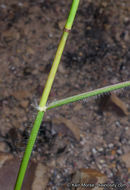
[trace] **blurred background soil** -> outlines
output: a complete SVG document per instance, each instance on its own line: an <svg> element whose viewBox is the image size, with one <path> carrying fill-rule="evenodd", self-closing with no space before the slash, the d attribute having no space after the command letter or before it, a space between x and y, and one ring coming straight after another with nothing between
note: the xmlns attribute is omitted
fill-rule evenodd
<svg viewBox="0 0 130 190"><path fill-rule="evenodd" d="M50 70L51 66L64 26L71 4L71 0L64 0L60 1L52 0L13 0L9 1L5 0L0 0L0 111L0 151L15 155L20 158L22 157L37 111L35 107L39 101ZM33 159L49 168L49 175L46 189L59 190L65 184L72 181L72 174L74 174L81 168L86 168L93 169L104 174L107 178L108 183L120 183L128 185L129 181L130 165L130 95L130 89L127 88L115 95L119 99L116 101L122 102L124 107L117 106L117 103L112 101L116 106L112 106L107 100L111 95L106 95L67 105L48 111L45 115L32 156ZM48 102L66 97L108 85L117 83L123 81L130 80L130 2L127 0L99 0L95 1L89 0L81 0L74 24L66 45L56 77L50 94ZM116 187L116 189L127 189L127 185L122 187Z"/></svg>

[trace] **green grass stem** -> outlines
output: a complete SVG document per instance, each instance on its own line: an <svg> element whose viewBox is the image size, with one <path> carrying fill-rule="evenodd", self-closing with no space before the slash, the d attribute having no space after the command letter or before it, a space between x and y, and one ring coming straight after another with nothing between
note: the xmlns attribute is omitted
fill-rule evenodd
<svg viewBox="0 0 130 190"><path fill-rule="evenodd" d="M55 76L64 48L66 41L68 37L69 31L71 29L79 3L79 0L73 0L71 9L66 23L64 31L62 36L57 50L56 55L53 62L50 73L48 77L47 82L44 89L39 106L39 110L35 121L29 138L26 148L21 164L17 178L14 190L21 190L21 189L26 171L28 164L36 139L41 123L43 118L47 100L53 83Z"/></svg>
<svg viewBox="0 0 130 190"><path fill-rule="evenodd" d="M15 190L20 190L22 185L25 174L28 164L29 160L31 155L32 149L36 140L37 134L39 130L42 120L44 113L45 112L38 112L37 116L34 123L31 133L29 138L28 143L26 147L26 149L22 160L21 165L18 176L15 187Z"/></svg>
<svg viewBox="0 0 130 190"><path fill-rule="evenodd" d="M116 90L126 87L130 86L130 81L126 81L126 82L119 83L114 85L112 85L105 87L101 88L88 92L73 96L60 100L53 102L48 105L46 109L49 110L53 108L54 108L67 104L77 101L87 98L98 95L102 95L101 94L110 92Z"/></svg>

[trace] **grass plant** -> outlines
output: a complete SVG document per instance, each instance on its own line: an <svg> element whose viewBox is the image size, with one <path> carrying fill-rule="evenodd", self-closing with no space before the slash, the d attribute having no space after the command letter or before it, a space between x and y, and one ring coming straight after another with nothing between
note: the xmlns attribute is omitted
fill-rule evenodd
<svg viewBox="0 0 130 190"><path fill-rule="evenodd" d="M19 190L21 189L28 164L36 139L41 123L42 122L45 111L49 110L53 108L74 102L80 100L105 93L122 88L130 86L130 81L123 82L105 87L95 90L77 95L53 102L48 105L47 104L48 97L56 74L64 48L65 45L70 31L79 5L79 0L73 0L69 15L60 41L59 45L57 49L56 55L53 62L47 81L42 95L41 100L38 107L38 112L28 141L23 158L21 164L17 178L14 190Z"/></svg>

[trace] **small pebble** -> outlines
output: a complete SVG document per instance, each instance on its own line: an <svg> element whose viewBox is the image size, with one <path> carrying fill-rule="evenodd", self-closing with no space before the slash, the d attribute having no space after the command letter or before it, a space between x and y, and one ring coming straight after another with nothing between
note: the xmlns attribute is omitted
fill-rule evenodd
<svg viewBox="0 0 130 190"><path fill-rule="evenodd" d="M18 6L22 7L23 5L24 4L20 2L19 1Z"/></svg>
<svg viewBox="0 0 130 190"><path fill-rule="evenodd" d="M109 145L108 143L108 147L111 148L114 146L111 142Z"/></svg>
<svg viewBox="0 0 130 190"><path fill-rule="evenodd" d="M4 9L6 8L6 5L5 4L1 4L0 7Z"/></svg>
<svg viewBox="0 0 130 190"><path fill-rule="evenodd" d="M94 147L92 150L93 155L94 154L98 153L97 152L97 151Z"/></svg>
<svg viewBox="0 0 130 190"><path fill-rule="evenodd" d="M61 30L63 30L64 27L66 22L65 20L61 20L63 21L59 21L58 24L58 28Z"/></svg>
<svg viewBox="0 0 130 190"><path fill-rule="evenodd" d="M102 170L102 166L99 164L98 163L98 167L101 171Z"/></svg>
<svg viewBox="0 0 130 190"><path fill-rule="evenodd" d="M121 155L122 153L121 149L119 149L118 148L117 153Z"/></svg>
<svg viewBox="0 0 130 190"><path fill-rule="evenodd" d="M54 36L52 35L54 34L50 33L48 34L49 38L52 38Z"/></svg>
<svg viewBox="0 0 130 190"><path fill-rule="evenodd" d="M12 70L10 71L14 71L16 69L13 65L10 69Z"/></svg>
<svg viewBox="0 0 130 190"><path fill-rule="evenodd" d="M27 108L29 104L29 101L27 100L22 100L20 103L20 104L23 108Z"/></svg>
<svg viewBox="0 0 130 190"><path fill-rule="evenodd" d="M57 175L57 179L60 179L60 175Z"/></svg>
<svg viewBox="0 0 130 190"><path fill-rule="evenodd" d="M119 127L121 126L119 121L116 121L116 126Z"/></svg>
<svg viewBox="0 0 130 190"><path fill-rule="evenodd" d="M84 145L86 142L84 138L80 143L82 145Z"/></svg>
<svg viewBox="0 0 130 190"><path fill-rule="evenodd" d="M103 150L102 146L101 148L98 148L99 153L100 152L104 151Z"/></svg>
<svg viewBox="0 0 130 190"><path fill-rule="evenodd" d="M105 163L105 160L100 160L100 163L103 164Z"/></svg>

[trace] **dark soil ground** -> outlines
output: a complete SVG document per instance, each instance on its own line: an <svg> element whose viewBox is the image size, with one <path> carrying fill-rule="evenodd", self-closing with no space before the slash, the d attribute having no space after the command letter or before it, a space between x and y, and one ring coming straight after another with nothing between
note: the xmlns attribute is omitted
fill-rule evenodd
<svg viewBox="0 0 130 190"><path fill-rule="evenodd" d="M9 1L5 0L0 0L0 102L0 150L8 152L21 158L25 149L25 146L37 112L35 104L39 102L56 51L70 7L72 1L68 0L57 1L55 0L20 0L22 1L14 0ZM71 174L76 172L80 168L84 168L95 169L100 172L105 174L108 182L116 184L120 183L128 185L121 187L116 187L116 189L128 189L130 166L130 135L130 114L119 114L118 110L109 106L99 106L99 102L105 101L105 98L99 98L86 101L82 101L51 110L46 113L37 140L32 156L32 158L45 164L50 168L50 177L46 189L59 190L60 186L67 182L71 182ZM106 0L99 0L95 1L89 0L81 0L74 24L65 48L59 68L49 98L49 102L94 89L123 81L130 80L130 2L127 0ZM128 111L130 111L130 90L127 89L117 95L126 106ZM6 143L6 149L2 150L3 143ZM72 126L75 132L71 132Z"/></svg>

